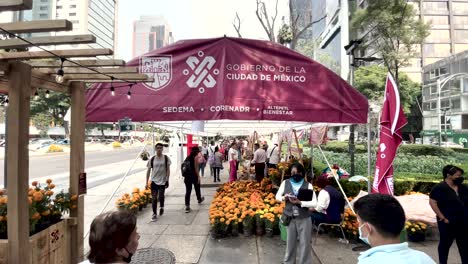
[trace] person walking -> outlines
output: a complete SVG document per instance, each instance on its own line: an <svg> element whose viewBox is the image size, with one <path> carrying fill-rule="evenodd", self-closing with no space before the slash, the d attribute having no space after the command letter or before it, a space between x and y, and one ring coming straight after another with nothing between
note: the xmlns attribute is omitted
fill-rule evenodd
<svg viewBox="0 0 468 264"><path fill-rule="evenodd" d="M266 154L264 149L259 147L261 146L257 143L255 143L254 146L254 156L251 162L251 166L255 166L255 173L257 182L261 182L263 179L265 174L265 170Z"/></svg>
<svg viewBox="0 0 468 264"><path fill-rule="evenodd" d="M190 175L184 176L184 182L186 187L185 202L185 213L191 212L190 203L191 194L192 190L192 187L194 187L197 198L199 204L203 202L205 198L201 194L200 186L201 182L201 178L198 172L199 170L199 165L197 161L197 156L200 152L199 148L192 148L192 149L189 155L186 159L186 161L188 160L190 164Z"/></svg>
<svg viewBox="0 0 468 264"><path fill-rule="evenodd" d="M308 264L312 263L311 247L310 240L311 242L312 223L310 219L310 215L309 208L313 207L317 200L311 184L305 181L305 171L303 166L298 163L294 163L291 167L291 178L282 182L276 195L276 200L281 202L285 201L286 203L284 211L281 220L283 224L287 226L287 233L286 250L283 262L285 264ZM313 196L312 201L301 201L297 198L299 191L304 189L311 191ZM299 254L298 258L299 262L296 262L296 254Z"/></svg>
<svg viewBox="0 0 468 264"><path fill-rule="evenodd" d="M440 238L438 247L439 263L443 264L447 263L450 248L454 240L456 240L460 256L463 264L468 264L468 187L462 184L464 180L463 175L464 171L460 168L452 165L447 165L442 169L443 178L442 182L434 186L429 196L430 198L429 202L431 207L436 214Z"/></svg>
<svg viewBox="0 0 468 264"><path fill-rule="evenodd" d="M229 163L230 168L229 173L229 181L230 183L236 181L237 179L237 174L238 160L235 159L235 153L232 153L232 157Z"/></svg>
<svg viewBox="0 0 468 264"><path fill-rule="evenodd" d="M200 169L199 167L200 172L199 172L203 178L204 176L205 178L204 173L205 169L208 159L208 151L207 144L205 143L203 143L201 149L201 155L203 156L204 160L204 162L202 163L200 163Z"/></svg>
<svg viewBox="0 0 468 264"><path fill-rule="evenodd" d="M219 151L219 147L217 146L215 147L214 162L213 166L214 172L214 182L219 181L217 182L221 182L220 177L220 171L223 166L223 157L224 155Z"/></svg>
<svg viewBox="0 0 468 264"><path fill-rule="evenodd" d="M157 221L157 204L159 199L160 204L160 208L159 213L161 217L164 213L165 189L169 187L170 168L171 162L170 158L166 155L162 155L163 149L163 144L158 142L155 146L156 154L152 157L150 159L147 165L146 182L147 183L146 187L151 188L152 202L152 211L153 209L152 221Z"/></svg>
<svg viewBox="0 0 468 264"><path fill-rule="evenodd" d="M359 238L372 247L361 254L358 258L358 264L398 264L435 264L432 258L425 253L421 251L410 249L407 242L400 243L400 233L404 228L406 219L404 211L400 203L393 196L375 193L364 196L357 200L354 204L354 209L356 213L359 225Z"/></svg>

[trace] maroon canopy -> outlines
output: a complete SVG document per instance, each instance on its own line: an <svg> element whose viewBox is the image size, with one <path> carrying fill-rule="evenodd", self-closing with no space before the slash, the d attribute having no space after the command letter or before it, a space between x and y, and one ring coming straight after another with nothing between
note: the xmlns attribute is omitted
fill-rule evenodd
<svg viewBox="0 0 468 264"><path fill-rule="evenodd" d="M110 83L102 83L94 85L87 91L86 122L113 122L128 116L134 121L217 120L221 119L242 120L272 120L340 123L367 123L368 102L366 98L337 75L322 65L284 46L266 41L224 37L213 39L185 40L148 53L130 61L127 66L139 66L139 71L155 78L153 83L133 85L131 89L131 99L126 98L130 83L114 83L115 96L111 96Z"/></svg>

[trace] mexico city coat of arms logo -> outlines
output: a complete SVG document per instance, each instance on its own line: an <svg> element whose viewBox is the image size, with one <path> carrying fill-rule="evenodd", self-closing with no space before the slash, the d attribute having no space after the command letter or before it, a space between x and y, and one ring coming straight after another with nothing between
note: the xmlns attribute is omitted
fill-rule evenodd
<svg viewBox="0 0 468 264"><path fill-rule="evenodd" d="M141 57L140 62L140 73L143 73L155 79L152 83L142 83L148 88L156 91L162 89L170 83L172 79L172 56L168 55L163 56L149 57Z"/></svg>

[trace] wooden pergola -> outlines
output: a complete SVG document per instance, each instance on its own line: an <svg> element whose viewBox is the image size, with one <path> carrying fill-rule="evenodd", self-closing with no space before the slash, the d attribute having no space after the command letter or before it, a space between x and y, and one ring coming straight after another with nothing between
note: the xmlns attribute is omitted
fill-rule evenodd
<svg viewBox="0 0 468 264"><path fill-rule="evenodd" d="M29 206L28 202L29 166L28 144L29 140L30 98L38 88L68 94L71 98L71 110L70 193L79 194L79 177L84 171L85 109L85 95L86 83L101 82L153 82L144 74L138 74L137 67L125 67L124 60L104 59L96 59L95 56L108 56L113 55L113 51L109 49L77 49L73 50L36 51L26 52L0 52L0 93L8 94L9 100L6 129L8 135L7 146L7 159L8 229L8 263L31 263L31 258L29 240ZM72 35L73 36L37 37L23 39L16 37L0 41L0 49L22 49L34 46L63 45L90 43L96 43L96 38L92 35ZM72 30L72 22L65 20L42 20L0 24L0 34L5 33L12 34L45 32L68 31ZM71 210L70 216L73 220L71 229L69 253L66 257L66 263L76 263L82 260L83 254L84 195L79 195L77 208ZM32 0L2 0L0 4L0 11L32 9ZM65 73L63 83L57 83L55 79L56 71L62 67ZM88 58L78 60L73 58Z"/></svg>

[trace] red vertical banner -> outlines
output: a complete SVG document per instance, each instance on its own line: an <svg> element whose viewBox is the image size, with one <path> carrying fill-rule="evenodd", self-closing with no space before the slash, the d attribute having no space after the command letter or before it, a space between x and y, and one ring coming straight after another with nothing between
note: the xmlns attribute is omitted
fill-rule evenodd
<svg viewBox="0 0 468 264"><path fill-rule="evenodd" d="M387 77L385 90L384 101L380 121L381 130L380 135L380 140L376 163L372 192L374 193L393 194L393 164L398 148L402 141L402 136L401 129L408 123L401 106L398 88L390 72Z"/></svg>

